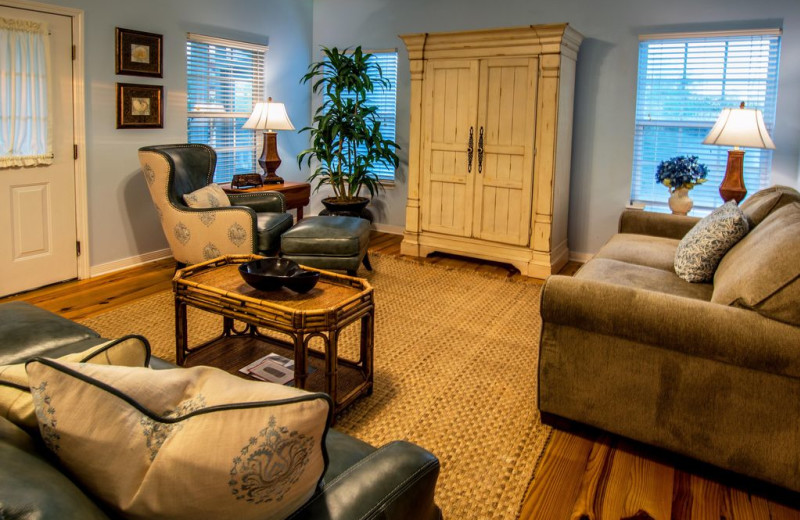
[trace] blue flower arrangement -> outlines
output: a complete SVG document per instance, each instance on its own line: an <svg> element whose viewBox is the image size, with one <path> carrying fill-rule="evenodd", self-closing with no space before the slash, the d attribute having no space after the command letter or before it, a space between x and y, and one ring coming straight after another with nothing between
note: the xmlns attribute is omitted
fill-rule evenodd
<svg viewBox="0 0 800 520"><path fill-rule="evenodd" d="M705 183L708 172L707 168L704 164L698 163L698 156L692 155L690 156L677 156L662 162L658 165L655 177L658 182L663 184L669 188L670 193L677 189L682 188L692 189L696 185Z"/></svg>

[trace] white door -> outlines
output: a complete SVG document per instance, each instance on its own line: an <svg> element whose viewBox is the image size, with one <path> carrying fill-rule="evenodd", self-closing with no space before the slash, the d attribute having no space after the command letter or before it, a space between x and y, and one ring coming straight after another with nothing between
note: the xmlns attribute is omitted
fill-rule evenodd
<svg viewBox="0 0 800 520"><path fill-rule="evenodd" d="M481 60L477 146L477 174L475 178L475 198L473 236L485 240L524 246L528 244L530 235L534 132L536 117L538 62L537 58L493 58Z"/></svg>
<svg viewBox="0 0 800 520"><path fill-rule="evenodd" d="M422 223L422 230L467 237L471 236L473 188L473 178L476 173L475 154L477 140L478 60L430 60L426 68L423 114L423 148Z"/></svg>
<svg viewBox="0 0 800 520"><path fill-rule="evenodd" d="M73 121L72 20L68 16L49 14L18 8L0 6L0 17L45 22L50 32L50 85L54 162L48 166L0 168L0 289L0 296L10 294L77 277L78 272L75 194L75 162L73 158Z"/></svg>

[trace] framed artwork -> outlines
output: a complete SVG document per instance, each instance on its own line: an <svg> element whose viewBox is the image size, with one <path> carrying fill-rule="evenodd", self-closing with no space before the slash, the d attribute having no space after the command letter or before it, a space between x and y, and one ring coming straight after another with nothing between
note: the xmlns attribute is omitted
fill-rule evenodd
<svg viewBox="0 0 800 520"><path fill-rule="evenodd" d="M163 128L163 85L152 85L121 83L116 83L117 121L116 127L120 129L133 128Z"/></svg>
<svg viewBox="0 0 800 520"><path fill-rule="evenodd" d="M163 77L162 65L163 61L163 35L132 30L116 27L116 74L156 77Z"/></svg>

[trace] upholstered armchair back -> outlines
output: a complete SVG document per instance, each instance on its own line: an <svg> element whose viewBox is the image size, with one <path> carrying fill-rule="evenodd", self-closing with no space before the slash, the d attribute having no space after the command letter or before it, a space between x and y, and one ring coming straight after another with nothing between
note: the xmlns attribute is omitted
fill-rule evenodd
<svg viewBox="0 0 800 520"><path fill-rule="evenodd" d="M163 228L168 243L177 262L184 264L192 264L202 262L224 254L251 254L258 250L258 238L256 212L249 207L237 206L206 208L191 208L185 205L182 196L210 184L215 169L216 155L212 148L199 144L178 144L144 147L139 150L140 164Z"/></svg>
<svg viewBox="0 0 800 520"><path fill-rule="evenodd" d="M169 198L175 204L184 205L183 196L206 186L212 183L216 165L216 152L209 146L202 144L187 144L183 145L176 145L153 147L152 148L159 149L167 154L167 158L171 161L174 172L171 180L172 184L168 191Z"/></svg>

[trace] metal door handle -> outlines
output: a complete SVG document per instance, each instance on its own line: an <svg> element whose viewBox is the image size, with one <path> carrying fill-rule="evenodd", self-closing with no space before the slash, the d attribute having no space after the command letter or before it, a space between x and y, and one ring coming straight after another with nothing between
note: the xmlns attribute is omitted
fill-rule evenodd
<svg viewBox="0 0 800 520"><path fill-rule="evenodd" d="M472 169L473 156L474 150L473 144L474 146L474 129L471 125L469 132L469 137L467 150L468 158L467 156L468 162L468 174Z"/></svg>
<svg viewBox="0 0 800 520"><path fill-rule="evenodd" d="M481 125L479 132L478 149L477 151L478 155L478 174L482 173L482 167L484 151L484 129Z"/></svg>

